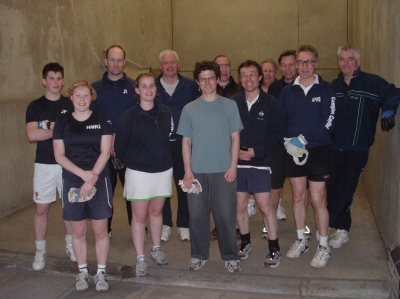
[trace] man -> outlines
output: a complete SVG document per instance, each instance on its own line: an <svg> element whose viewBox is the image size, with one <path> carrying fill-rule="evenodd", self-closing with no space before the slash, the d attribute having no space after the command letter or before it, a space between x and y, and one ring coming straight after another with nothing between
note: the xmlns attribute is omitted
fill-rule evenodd
<svg viewBox="0 0 400 299"><path fill-rule="evenodd" d="M262 88L267 94L269 86L277 79L278 72L278 68L277 65L275 61L271 59L266 59L268 60L264 60L261 64L263 76L263 81L261 85Z"/></svg>
<svg viewBox="0 0 400 299"><path fill-rule="evenodd" d="M238 93L240 90L240 85L236 83L234 79L231 75L231 63L229 58L225 55L217 55L219 56L215 57L214 62L217 63L220 68L221 74L221 76L217 86L217 94L224 97L229 98L234 95Z"/></svg>
<svg viewBox="0 0 400 299"><path fill-rule="evenodd" d="M189 270L198 270L205 264L209 257L210 238L209 229L211 210L219 234L224 237L218 239L221 256L225 262L225 266L231 272L237 272L241 270L236 244L235 228L237 204L236 189L236 178L240 139L239 131L243 128L237 106L234 101L218 96L216 90L220 75L219 65L209 60L196 63L193 74L202 92L202 96L184 107L181 117L177 133L183 136L182 149L185 170L184 181L185 187L192 188L192 179L198 179L203 189L199 194L188 194L188 202L190 218L191 252L191 259L189 263Z"/></svg>
<svg viewBox="0 0 400 299"><path fill-rule="evenodd" d="M34 171L34 192L33 199L36 205L36 210L34 221L36 252L32 268L39 271L45 267L46 251L46 236L48 225L48 213L51 207L52 202L56 201L57 189L60 196L62 188L62 169L55 160L53 146L53 130L56 119L62 114L73 112L73 106L69 99L61 95L61 90L64 85L64 68L57 63L47 63L42 70L42 83L46 90L44 95L40 98L30 103L27 108L26 115L26 133L29 141L37 143ZM64 220L64 224L66 232L65 240L66 242L66 252L72 262L77 261L72 246L72 228L69 222Z"/></svg>
<svg viewBox="0 0 400 299"><path fill-rule="evenodd" d="M331 167L331 178L327 185L327 197L330 220L330 227L336 229L329 243L332 248L339 248L349 240L348 235L351 225L351 217L350 208L359 179L368 159L369 148L373 144L376 127L380 109L382 109L381 118L381 126L383 131L388 131L394 127L395 123L394 117L400 100L400 90L377 75L367 73L360 71L361 53L356 47L345 45L338 48L339 67L341 71L338 76L332 83L335 89L337 101L335 117L335 127L331 135L332 144L330 153Z"/></svg>
<svg viewBox="0 0 400 299"><path fill-rule="evenodd" d="M125 111L137 104L137 101L134 97L134 81L123 72L124 67L126 63L125 54L125 50L119 45L111 45L106 51L104 63L108 70L103 75L102 79L91 84L97 93L97 100L91 104L91 110L99 111L109 116L112 123L114 136L108 166L110 170L110 178L114 194L117 181L119 176L122 186L124 186L125 180L125 174L126 168L119 160L114 150L114 141L118 123L118 119L122 116ZM130 202L126 201L126 206L129 224L131 224L132 214ZM110 238L112 233L111 222L112 224L112 216L108 221L108 231Z"/></svg>
<svg viewBox="0 0 400 299"><path fill-rule="evenodd" d="M187 197L178 184L184 175L184 168L182 156L182 136L177 135L176 132L183 107L188 103L194 100L198 97L198 87L195 81L179 74L178 70L180 66L179 58L176 52L171 50L164 50L159 56L160 68L162 72L156 79L157 87L157 95L155 100L169 107L171 111L173 123L173 131L170 137L171 150L173 161L173 175L177 193L178 205L176 225L182 241L190 241L189 224L189 215ZM169 239L173 225L170 198L166 198L163 209L163 227L161 240L165 242Z"/></svg>
<svg viewBox="0 0 400 299"><path fill-rule="evenodd" d="M218 55L214 60L215 64L216 62L220 68L221 75L217 87L217 94L224 97L229 98L236 94L240 91L241 87L240 85L236 83L234 79L231 75L231 63L229 58L225 55ZM251 203L250 200L248 206L249 212L253 217L256 213L255 201L253 198ZM217 231L215 225L214 228L210 233L211 239L217 239L218 237ZM237 227L237 238L241 239L240 238L240 232Z"/></svg>
<svg viewBox="0 0 400 299"><path fill-rule="evenodd" d="M282 198L281 199L285 179L283 167L283 156L285 151L282 144L278 143L274 149L273 158L271 168L272 172L271 179L271 197L273 202L278 202L277 217L280 221L286 219L286 214L281 204ZM274 96L278 101L284 87L293 82L297 76L296 61L296 50L286 50L280 54L278 61L280 69L283 75L281 79L272 82L268 89L268 93Z"/></svg>
<svg viewBox="0 0 400 299"><path fill-rule="evenodd" d="M329 215L326 207L325 188L325 183L329 178L329 152L330 134L333 124L335 108L335 93L332 85L326 82L314 72L317 65L318 53L316 49L309 45L302 45L297 52L297 66L299 74L292 85L288 85L282 92L279 102L285 126L285 147L287 152L284 158L286 176L290 178L293 198L293 209L298 239L291 247L287 253L287 257L293 259L299 258L301 254L308 251L308 246L305 234L306 208L308 199L307 190L307 182L309 185L309 190L311 201L315 212L315 218L320 237L319 245L316 254L311 262L312 267L320 268L325 267L331 255L328 243L328 233Z"/></svg>
<svg viewBox="0 0 400 299"><path fill-rule="evenodd" d="M278 203L273 203L270 195L271 187L271 170L272 150L282 137L283 133L283 126L277 99L260 89L262 78L261 66L256 61L248 60L240 64L238 71L243 90L232 98L237 104L244 128L240 133L240 147L237 178L237 221L241 235L241 243L238 248L240 259L247 259L249 253L252 249L249 226L249 215L247 209L247 196L249 192L253 194L264 216L264 221L268 222L269 232L268 239L269 250L264 265L273 268L279 266L281 255L277 234L278 227L275 207Z"/></svg>

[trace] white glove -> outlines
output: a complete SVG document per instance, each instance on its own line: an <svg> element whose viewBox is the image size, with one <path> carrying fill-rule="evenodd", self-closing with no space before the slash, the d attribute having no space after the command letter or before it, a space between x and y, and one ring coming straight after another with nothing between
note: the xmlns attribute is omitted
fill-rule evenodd
<svg viewBox="0 0 400 299"><path fill-rule="evenodd" d="M80 195L81 188L71 188L69 192L68 191L68 196L69 202L73 203L80 202L84 202L88 201L93 198L93 197L96 193L97 189L93 186L92 191L88 196L85 196L85 198L81 198Z"/></svg>
<svg viewBox="0 0 400 299"><path fill-rule="evenodd" d="M48 130L49 128L49 121L47 120L42 120L44 121L39 121L38 123L38 127L39 129Z"/></svg>
<svg viewBox="0 0 400 299"><path fill-rule="evenodd" d="M192 179L192 187L190 189L184 186L183 180L179 180L179 183L178 183L184 192L198 194L202 191L202 188L200 182L196 179Z"/></svg>

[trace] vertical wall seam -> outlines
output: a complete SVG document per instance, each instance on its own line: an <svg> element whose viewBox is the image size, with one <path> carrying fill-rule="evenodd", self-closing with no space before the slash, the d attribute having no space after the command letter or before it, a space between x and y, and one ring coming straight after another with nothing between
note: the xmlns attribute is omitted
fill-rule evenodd
<svg viewBox="0 0 400 299"><path fill-rule="evenodd" d="M171 13L170 11L171 19L171 40L172 38L171 43L172 47L170 47L174 50L175 50L174 47L174 27L173 10L173 0L170 1Z"/></svg>

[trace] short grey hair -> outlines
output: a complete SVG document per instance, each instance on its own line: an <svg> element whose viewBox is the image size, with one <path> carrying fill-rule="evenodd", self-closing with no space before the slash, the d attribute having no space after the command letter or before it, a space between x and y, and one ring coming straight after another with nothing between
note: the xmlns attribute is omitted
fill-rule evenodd
<svg viewBox="0 0 400 299"><path fill-rule="evenodd" d="M354 51L354 55L356 59L356 60L360 60L361 56L361 53L359 49L353 46L346 44L347 45L343 45L338 48L338 52L337 53L339 58L342 51L348 51L352 50Z"/></svg>
<svg viewBox="0 0 400 299"><path fill-rule="evenodd" d="M175 56L178 63L179 61L179 57L177 53L175 51L171 50L166 50L162 51L159 55L159 60L160 64L162 63L162 59L164 55L168 55L171 54Z"/></svg>

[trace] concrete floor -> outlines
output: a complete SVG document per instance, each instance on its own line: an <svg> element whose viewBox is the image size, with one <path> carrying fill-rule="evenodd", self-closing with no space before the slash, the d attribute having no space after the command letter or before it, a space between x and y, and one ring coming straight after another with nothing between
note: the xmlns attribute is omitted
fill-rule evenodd
<svg viewBox="0 0 400 299"><path fill-rule="evenodd" d="M313 208L309 206L307 222L313 233L313 238L309 242L310 250L297 260L290 260L284 256L296 238L296 233L292 214L290 188L287 180L282 202L289 219L279 222L279 238L281 248L284 254L279 267L274 269L264 268L263 264L267 251L267 240L262 239L261 232L263 225L260 211L250 220L253 249L248 259L241 262L242 269L240 273L231 274L225 269L219 253L217 240L211 242L210 259L201 270L193 272L186 270L190 257L190 243L180 241L176 226L172 230L171 239L161 245L169 261L168 267L160 268L149 262L149 277L145 279L138 279L129 274L135 262L135 253L131 238L123 199L121 186L117 187L114 203L113 235L111 242L108 271L109 277L121 282L138 284L153 288L148 289L149 294L159 289L167 294L170 287L174 294L176 288L182 291L187 288L178 288L183 286L196 289L197 292L169 298L211 298L225 292L224 298L257 298L263 294L277 295L271 298L309 298L367 298L389 298L387 255L370 209L362 186L358 187L352 209L353 215L353 225L349 236L350 240L339 249L332 249L332 255L327 266L321 269L312 268L309 264L315 253L318 243L315 237L315 223L313 219ZM54 280L54 273L76 276L77 270L75 265L67 259L64 250L65 244L61 213L61 205L60 200L52 206L49 218L49 228L47 238L47 252L49 260L44 271L34 272L29 267L35 251L33 225L34 205L0 220L0 262L9 272L13 259L21 261L15 271L22 270L32 276L48 275ZM88 232L88 258L95 266L94 241L93 234ZM144 249L149 253L151 246L150 235ZM12 274L0 272L0 279ZM176 200L172 199L174 213L176 213ZM4 298L0 290L0 298ZM124 273L120 270L129 270ZM96 270L93 265L92 272Z"/></svg>

